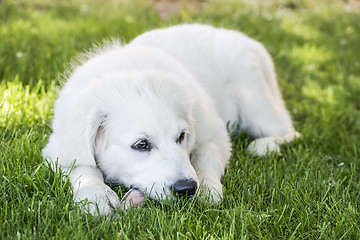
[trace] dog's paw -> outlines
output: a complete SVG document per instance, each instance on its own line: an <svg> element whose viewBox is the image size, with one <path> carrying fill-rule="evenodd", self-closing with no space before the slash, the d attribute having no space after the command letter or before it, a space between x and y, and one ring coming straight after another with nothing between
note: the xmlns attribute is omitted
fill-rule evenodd
<svg viewBox="0 0 360 240"><path fill-rule="evenodd" d="M280 147L279 145L274 139L270 138L260 138L251 142L247 149L252 154L260 156L264 156L268 153L280 153Z"/></svg>
<svg viewBox="0 0 360 240"><path fill-rule="evenodd" d="M221 183L217 184L202 184L199 190L200 200L212 204L216 204L222 201L223 192L222 191L222 187Z"/></svg>
<svg viewBox="0 0 360 240"><path fill-rule="evenodd" d="M210 190L209 198L209 202L212 204L216 204L222 201L223 193L222 194L222 189L218 189L212 188Z"/></svg>
<svg viewBox="0 0 360 240"><path fill-rule="evenodd" d="M120 200L116 193L108 186L104 184L99 184L95 185L88 186L84 188L80 188L77 192L74 193L74 201L83 203L84 210L91 214L95 216L101 216L111 214L120 206Z"/></svg>

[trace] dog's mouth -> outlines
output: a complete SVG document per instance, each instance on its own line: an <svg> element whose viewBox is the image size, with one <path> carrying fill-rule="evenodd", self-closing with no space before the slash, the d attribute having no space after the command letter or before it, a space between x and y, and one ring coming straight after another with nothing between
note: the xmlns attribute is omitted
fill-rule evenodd
<svg viewBox="0 0 360 240"><path fill-rule="evenodd" d="M140 188L130 185L130 188L128 192L126 192L124 196L121 200L121 208L125 210L128 210L142 205L146 196L147 196L151 199L156 201L160 201L164 200L168 202L175 202L178 198L185 199L191 199L193 198L195 194L196 188L195 188L190 191L188 190L184 191L179 191L179 189L177 189L177 191L174 195L174 190L173 188L171 194L166 194L164 189L164 193L160 195L153 196L145 190L145 192L141 191Z"/></svg>
<svg viewBox="0 0 360 240"><path fill-rule="evenodd" d="M121 208L125 209L123 210L128 210L134 207L137 207L141 205L144 201L144 194L137 188L132 187L124 196L121 201Z"/></svg>
<svg viewBox="0 0 360 240"><path fill-rule="evenodd" d="M155 202L163 200L174 202L176 201L177 197L176 197L172 195L171 196L170 198L167 194L161 195L151 196L151 194L142 191L138 188L131 185L130 188L125 194L121 200L120 205L121 209L125 210L129 210L140 206L144 203L145 195L148 199L155 200Z"/></svg>

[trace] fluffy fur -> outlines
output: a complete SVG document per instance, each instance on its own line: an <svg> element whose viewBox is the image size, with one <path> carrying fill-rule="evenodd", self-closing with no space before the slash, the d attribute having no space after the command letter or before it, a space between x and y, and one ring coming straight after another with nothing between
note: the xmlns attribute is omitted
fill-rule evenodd
<svg viewBox="0 0 360 240"><path fill-rule="evenodd" d="M129 188L135 188L154 199L163 199L172 196L172 187L178 180L190 179L196 182L201 192L209 192L212 201L217 202L222 198L222 186L220 181L231 154L231 146L226 127L227 122L234 123L257 138L248 146L251 152L262 155L269 151L279 152L279 145L292 140L296 135L291 119L284 105L277 84L272 60L261 44L238 32L204 25L182 25L150 31L137 37L129 45L114 44L94 53L73 71L60 93L54 108L53 132L42 155L53 163L58 162L62 169L69 174L73 189L75 201L88 200L87 209L94 214L107 214L119 206L119 197L103 181L124 185ZM140 151L134 148L134 144L145 139L150 149Z"/></svg>

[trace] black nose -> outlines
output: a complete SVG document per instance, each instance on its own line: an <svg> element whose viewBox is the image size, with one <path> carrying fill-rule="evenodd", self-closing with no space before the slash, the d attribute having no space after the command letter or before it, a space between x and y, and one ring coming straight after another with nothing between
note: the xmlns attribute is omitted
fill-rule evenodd
<svg viewBox="0 0 360 240"><path fill-rule="evenodd" d="M181 179L183 180L179 180L171 187L173 192L173 195L179 197L191 196L195 194L197 187L197 183L195 180L191 179Z"/></svg>

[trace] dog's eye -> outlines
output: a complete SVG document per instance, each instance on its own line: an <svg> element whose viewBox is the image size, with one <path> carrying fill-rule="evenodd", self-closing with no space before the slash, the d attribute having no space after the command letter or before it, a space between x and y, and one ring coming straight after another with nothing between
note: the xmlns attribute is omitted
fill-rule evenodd
<svg viewBox="0 0 360 240"><path fill-rule="evenodd" d="M177 138L177 143L181 144L185 138L185 136L186 132L184 130L180 135L178 139Z"/></svg>
<svg viewBox="0 0 360 240"><path fill-rule="evenodd" d="M141 139L137 141L130 147L133 149L139 151L150 151L151 149L151 145L147 139Z"/></svg>

